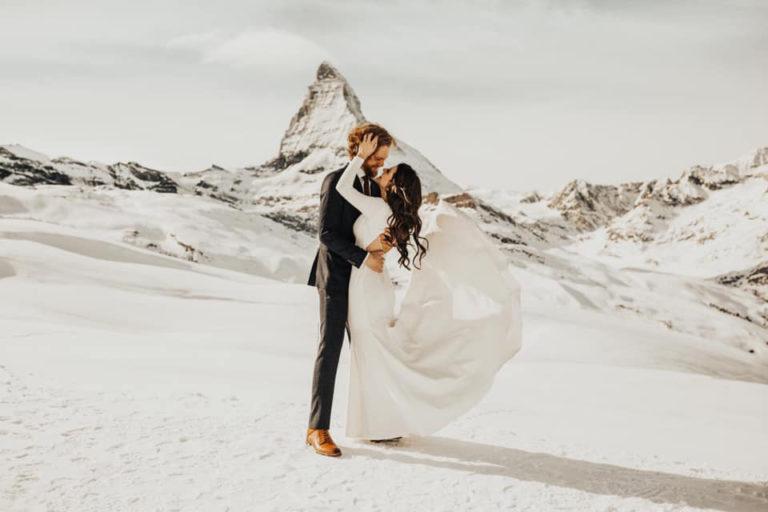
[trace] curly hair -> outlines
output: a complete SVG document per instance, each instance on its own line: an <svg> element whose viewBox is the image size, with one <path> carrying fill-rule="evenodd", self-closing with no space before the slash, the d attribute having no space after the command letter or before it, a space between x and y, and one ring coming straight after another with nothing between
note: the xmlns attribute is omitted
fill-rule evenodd
<svg viewBox="0 0 768 512"><path fill-rule="evenodd" d="M406 163L400 163L391 181L386 186L386 200L393 212L388 219L388 225L390 229L389 241L395 245L400 255L398 263L410 271L411 259L407 250L412 240L415 250L413 264L418 270L429 245L428 240L420 236L422 221L418 214L422 201L422 188L420 179L414 169ZM417 256L419 265L415 264ZM422 242L426 242L426 247Z"/></svg>
<svg viewBox="0 0 768 512"><path fill-rule="evenodd" d="M359 145L362 140L363 136L369 133L373 133L375 137L378 137L378 143L377 148L383 146L387 146L395 144L395 139L382 127L376 124L370 123L365 123L354 128L349 132L347 140L347 150L350 159L354 157L358 151Z"/></svg>

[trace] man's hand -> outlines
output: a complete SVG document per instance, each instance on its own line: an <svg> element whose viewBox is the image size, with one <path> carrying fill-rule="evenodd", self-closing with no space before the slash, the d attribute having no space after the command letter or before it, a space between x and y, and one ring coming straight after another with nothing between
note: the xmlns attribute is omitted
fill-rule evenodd
<svg viewBox="0 0 768 512"><path fill-rule="evenodd" d="M376 251L380 251L386 254L394 245L389 241L390 237L390 229L391 228L387 227L384 232L379 235L373 242L366 247L366 251L371 252Z"/></svg>
<svg viewBox="0 0 768 512"><path fill-rule="evenodd" d="M365 261L366 266L367 266L375 272L380 273L383 271L384 263L383 251L371 251Z"/></svg>
<svg viewBox="0 0 768 512"><path fill-rule="evenodd" d="M363 140L359 143L357 155L358 156L365 160L375 152L377 148L378 142L378 137L374 137L373 133L368 133L363 136Z"/></svg>

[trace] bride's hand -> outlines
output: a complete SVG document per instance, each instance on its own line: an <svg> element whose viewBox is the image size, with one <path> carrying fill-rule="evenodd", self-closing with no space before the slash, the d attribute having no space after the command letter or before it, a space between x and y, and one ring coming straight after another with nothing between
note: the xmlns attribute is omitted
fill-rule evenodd
<svg viewBox="0 0 768 512"><path fill-rule="evenodd" d="M394 245L389 241L390 232L390 228L388 226L384 232L379 235L373 242L366 247L366 251L370 252L377 251L381 251L386 254Z"/></svg>
<svg viewBox="0 0 768 512"><path fill-rule="evenodd" d="M378 137L375 137L372 133L368 133L363 136L363 140L359 143L357 155L364 160L366 159L374 153L377 147L378 141Z"/></svg>
<svg viewBox="0 0 768 512"><path fill-rule="evenodd" d="M378 237L365 248L367 252L370 252L383 251L382 239L382 235L381 233Z"/></svg>
<svg viewBox="0 0 768 512"><path fill-rule="evenodd" d="M390 227L387 227L383 233L379 235L379 239L382 246L382 252L387 253L394 245L391 235Z"/></svg>

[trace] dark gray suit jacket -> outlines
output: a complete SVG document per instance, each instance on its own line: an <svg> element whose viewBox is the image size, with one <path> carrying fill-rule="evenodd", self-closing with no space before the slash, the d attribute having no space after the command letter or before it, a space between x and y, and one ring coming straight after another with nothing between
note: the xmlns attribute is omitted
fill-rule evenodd
<svg viewBox="0 0 768 512"><path fill-rule="evenodd" d="M340 195L335 186L346 166L340 169L330 172L324 179L321 187L318 226L320 244L312 266L307 284L313 286L337 293L347 294L352 265L360 268L368 253L362 248L356 246L352 227L360 212ZM371 196L380 196L380 190L377 184L371 180ZM356 176L353 187L362 192L361 180Z"/></svg>

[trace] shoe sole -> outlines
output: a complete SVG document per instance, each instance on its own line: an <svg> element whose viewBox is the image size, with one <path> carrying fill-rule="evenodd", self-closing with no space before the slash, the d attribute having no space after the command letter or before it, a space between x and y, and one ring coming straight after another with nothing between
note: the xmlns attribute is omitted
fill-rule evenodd
<svg viewBox="0 0 768 512"><path fill-rule="evenodd" d="M375 440L368 440L368 442L378 444L395 444L399 443L402 439L403 438L394 438L396 439Z"/></svg>

